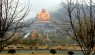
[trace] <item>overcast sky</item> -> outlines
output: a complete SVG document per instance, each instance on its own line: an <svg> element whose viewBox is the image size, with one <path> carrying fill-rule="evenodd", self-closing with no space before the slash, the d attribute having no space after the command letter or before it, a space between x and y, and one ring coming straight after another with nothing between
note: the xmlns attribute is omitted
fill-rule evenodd
<svg viewBox="0 0 95 55"><path fill-rule="evenodd" d="M30 0L30 2L30 3L32 7L30 15L27 17L30 18L35 17L37 13L41 11L42 8L46 9L48 12L54 11L58 9L59 7L59 5L62 1L62 0ZM20 1L24 4L28 2L29 0L22 0ZM79 2L84 0L78 0ZM90 0L85 0L86 2ZM63 1L67 1L68 0L64 0ZM92 1L95 2L95 0ZM72 0L74 1L76 0Z"/></svg>
<svg viewBox="0 0 95 55"><path fill-rule="evenodd" d="M58 9L58 6L61 1L62 0L30 0L30 3L32 7L31 10L31 15L30 13L29 18L35 17L37 13L41 11L42 8L46 9L49 13L50 12ZM24 4L28 2L28 0L22 0L20 1Z"/></svg>

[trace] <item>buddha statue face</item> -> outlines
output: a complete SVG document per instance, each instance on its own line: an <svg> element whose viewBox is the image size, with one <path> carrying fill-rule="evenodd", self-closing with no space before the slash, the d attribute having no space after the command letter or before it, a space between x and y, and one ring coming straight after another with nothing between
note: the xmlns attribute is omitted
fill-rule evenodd
<svg viewBox="0 0 95 55"><path fill-rule="evenodd" d="M44 9L42 9L42 13L45 13L46 10Z"/></svg>

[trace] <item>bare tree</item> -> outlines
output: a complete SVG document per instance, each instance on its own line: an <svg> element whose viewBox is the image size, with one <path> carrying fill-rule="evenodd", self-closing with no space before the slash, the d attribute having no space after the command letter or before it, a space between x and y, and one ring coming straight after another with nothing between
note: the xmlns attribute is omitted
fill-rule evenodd
<svg viewBox="0 0 95 55"><path fill-rule="evenodd" d="M23 29L22 28L26 27L33 23L33 22L26 24L28 23L23 22L24 18L29 14L30 10L30 5L29 7L30 4L29 3L25 6L24 7L21 3L20 5L20 1L18 0L0 0L0 53L3 48L3 43L7 41L12 38L15 34L15 33L19 32L17 33L23 33L18 31ZM9 33L11 33L10 36L6 37L7 33L11 32Z"/></svg>
<svg viewBox="0 0 95 55"><path fill-rule="evenodd" d="M88 2L85 0L69 0L66 2L67 4L65 7L64 4L63 5L64 1L63 1L62 5L64 9L65 8L65 11L63 13L68 16L67 19L69 18L71 29L66 28L68 29L66 30L68 35L74 39L76 42L77 40L77 42L81 48L82 51L84 55L90 55L91 54L91 50L94 48L95 40L95 19L94 21L95 17L95 4L91 1L93 0L89 0L89 2ZM80 2L79 1L81 1L81 5ZM73 3L74 1L75 3L76 4Z"/></svg>

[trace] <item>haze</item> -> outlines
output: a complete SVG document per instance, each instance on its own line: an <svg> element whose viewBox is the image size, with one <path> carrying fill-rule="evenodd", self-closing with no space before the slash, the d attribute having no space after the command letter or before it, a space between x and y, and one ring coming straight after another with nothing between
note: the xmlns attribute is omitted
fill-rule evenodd
<svg viewBox="0 0 95 55"><path fill-rule="evenodd" d="M31 18L35 17L37 13L41 11L42 8L46 9L48 12L55 11L58 9L59 9L59 4L63 1L65 2L69 0L30 0L31 1L27 0L21 0L21 1L24 5L25 3L30 2L30 3L32 7L30 14L30 16L29 14L27 18ZM85 2L89 3L89 0L78 0L81 4L81 1L87 1ZM75 2L75 0L73 0L71 1ZM91 2L95 2L95 0L94 0Z"/></svg>

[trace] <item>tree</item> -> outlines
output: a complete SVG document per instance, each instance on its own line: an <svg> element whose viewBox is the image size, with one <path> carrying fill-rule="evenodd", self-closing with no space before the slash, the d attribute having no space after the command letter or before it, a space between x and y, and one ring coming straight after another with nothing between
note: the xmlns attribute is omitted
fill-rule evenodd
<svg viewBox="0 0 95 55"><path fill-rule="evenodd" d="M26 24L28 23L22 22L27 15L29 14L30 10L30 6L29 5L31 4L27 4L27 6L23 6L20 4L20 0L0 0L0 53L3 48L3 43L4 43L10 39L16 34L14 33L22 33L23 28L28 26L33 23L33 22ZM6 37L7 33L11 33L7 38L7 35Z"/></svg>
<svg viewBox="0 0 95 55"><path fill-rule="evenodd" d="M66 11L63 11L64 14L68 16L67 19L69 18L69 21L71 28L67 28L66 30L67 34L71 37L76 41L77 41L77 42L81 48L82 51L84 55L90 55L91 54L91 50L94 48L95 40L95 4L91 1L93 0L89 0L89 2L87 2L84 0L80 0L81 1L81 5L79 1L79 0L68 0L67 3L66 7L65 5L64 7L64 3L63 1L62 5L65 10ZM76 4L73 3L74 1L75 3Z"/></svg>

